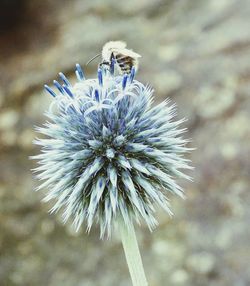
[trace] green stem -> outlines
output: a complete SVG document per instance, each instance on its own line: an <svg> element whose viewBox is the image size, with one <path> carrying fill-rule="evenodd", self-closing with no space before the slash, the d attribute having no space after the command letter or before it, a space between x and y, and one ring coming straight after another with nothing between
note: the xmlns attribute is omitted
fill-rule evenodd
<svg viewBox="0 0 250 286"><path fill-rule="evenodd" d="M129 270L133 284L133 286L147 286L148 284L146 279L142 262L138 245L133 225L129 228L126 227L124 223L121 222L119 225L120 229L121 238Z"/></svg>

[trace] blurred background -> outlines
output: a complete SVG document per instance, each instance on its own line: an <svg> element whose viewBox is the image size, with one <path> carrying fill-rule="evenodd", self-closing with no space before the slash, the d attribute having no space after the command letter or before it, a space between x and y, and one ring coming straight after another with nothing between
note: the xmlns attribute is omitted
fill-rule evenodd
<svg viewBox="0 0 250 286"><path fill-rule="evenodd" d="M94 229L88 237L83 230L76 234L70 225L63 226L60 215L48 215L50 205L41 203L42 193L33 192L35 185L30 169L34 167L34 162L28 161L28 156L39 152L31 145L35 135L33 126L44 122L43 112L49 105L51 97L43 92L43 83L51 84L60 70L73 80L76 61L83 65L93 56L98 53L107 40L125 40L129 46L142 56L138 78L145 83L149 82L155 89L156 102L168 97L178 104L178 118L186 117L189 121L185 124L189 129L187 136L193 139L191 146L198 148L189 156L195 166L194 183L180 182L187 192L186 202L171 197L175 216L171 219L159 210L158 215L160 226L151 234L145 226L136 229L147 276L150 286L224 286L228 285L243 286L250 285L250 207L249 176L250 162L250 1L246 0L142 0L138 1L64 0L0 0L0 7L0 284L4 286L24 285L29 286L81 286L132 285L119 237L115 235L111 241L100 241L98 230ZM88 77L93 77L98 61L91 63L85 70Z"/></svg>

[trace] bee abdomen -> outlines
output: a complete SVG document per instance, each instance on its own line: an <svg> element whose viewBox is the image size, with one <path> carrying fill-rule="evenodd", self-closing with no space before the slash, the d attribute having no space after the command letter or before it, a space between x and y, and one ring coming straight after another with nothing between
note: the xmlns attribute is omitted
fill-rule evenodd
<svg viewBox="0 0 250 286"><path fill-rule="evenodd" d="M118 64L120 68L123 73L130 73L133 66L133 59L130 57L119 54L117 55L115 56L117 57L115 57Z"/></svg>

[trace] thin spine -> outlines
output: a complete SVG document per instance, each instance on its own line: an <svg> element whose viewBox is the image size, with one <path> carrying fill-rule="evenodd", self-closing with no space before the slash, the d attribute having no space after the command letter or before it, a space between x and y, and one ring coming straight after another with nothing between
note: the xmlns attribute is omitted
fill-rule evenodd
<svg viewBox="0 0 250 286"><path fill-rule="evenodd" d="M47 92L54 97L56 97L56 93L47 85L45 83L44 87Z"/></svg>
<svg viewBox="0 0 250 286"><path fill-rule="evenodd" d="M113 57L112 57L110 65L110 71L111 75L114 75L114 69L115 61Z"/></svg>
<svg viewBox="0 0 250 286"><path fill-rule="evenodd" d="M61 79L66 86L71 87L71 85L69 81L65 75L61 72L60 71L59 75Z"/></svg>
<svg viewBox="0 0 250 286"><path fill-rule="evenodd" d="M59 81L58 83L55 79L53 82L55 87L58 89L61 94L64 94L64 89L63 88L59 83Z"/></svg>
<svg viewBox="0 0 250 286"><path fill-rule="evenodd" d="M76 69L75 72L77 77L79 81L83 81L85 78L84 73L80 65L80 64L77 63L76 65Z"/></svg>
<svg viewBox="0 0 250 286"><path fill-rule="evenodd" d="M74 96L70 89L67 85L63 85L63 87L67 94L72 98L74 97Z"/></svg>

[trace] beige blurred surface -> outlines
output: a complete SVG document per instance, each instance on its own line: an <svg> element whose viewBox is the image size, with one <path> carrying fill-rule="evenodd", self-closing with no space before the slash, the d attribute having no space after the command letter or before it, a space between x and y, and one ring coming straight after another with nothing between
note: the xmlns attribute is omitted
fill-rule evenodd
<svg viewBox="0 0 250 286"><path fill-rule="evenodd" d="M76 235L70 225L63 226L59 215L52 216L47 213L50 206L39 202L44 194L32 192L36 183L32 178L30 170L34 165L27 157L38 152L31 144L34 137L33 125L40 124L45 120L43 113L51 101L50 97L43 92L43 83L51 84L61 70L73 80L75 63L85 64L90 58L99 52L103 44L109 40L123 40L142 56L138 79L154 86L157 101L169 97L178 104L179 117L186 117L192 144L197 149L189 155L195 167L193 183L180 182L187 192L187 201L171 198L175 215L172 219L158 211L159 227L151 234L145 226L136 229L147 276L150 286L250 286L250 233L249 229L250 181L250 30L250 1L246 0L180 0L100 1L5 0L0 2L0 245L0 284L4 286L24 285L29 286L81 286L131 285L122 249L117 235L110 241L100 241L98 230L93 230L88 237L83 230ZM93 63L84 70L89 78L94 75L97 62Z"/></svg>

